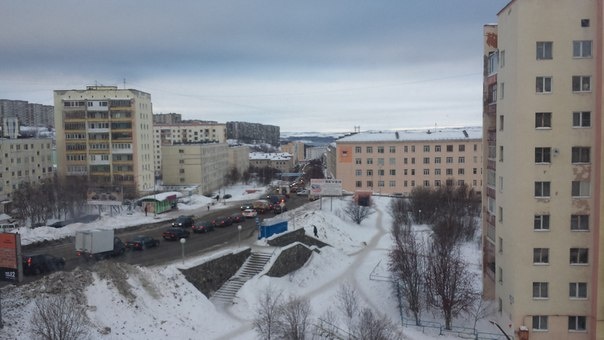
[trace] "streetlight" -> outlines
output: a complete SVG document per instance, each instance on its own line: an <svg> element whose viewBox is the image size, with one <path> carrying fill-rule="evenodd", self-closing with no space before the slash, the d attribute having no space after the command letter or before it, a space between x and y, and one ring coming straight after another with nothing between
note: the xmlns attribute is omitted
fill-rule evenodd
<svg viewBox="0 0 604 340"><path fill-rule="evenodd" d="M240 226L239 224L237 228L238 230L238 249L240 248L240 244L241 240L240 236L242 228L241 224Z"/></svg>
<svg viewBox="0 0 604 340"><path fill-rule="evenodd" d="M421 210L420 208L418 212L419 213L418 220L420 221L418 221L421 225L422 220L421 219Z"/></svg>
<svg viewBox="0 0 604 340"><path fill-rule="evenodd" d="M184 265L185 262L185 246L186 240L185 238L181 238L180 240L182 251L182 259Z"/></svg>

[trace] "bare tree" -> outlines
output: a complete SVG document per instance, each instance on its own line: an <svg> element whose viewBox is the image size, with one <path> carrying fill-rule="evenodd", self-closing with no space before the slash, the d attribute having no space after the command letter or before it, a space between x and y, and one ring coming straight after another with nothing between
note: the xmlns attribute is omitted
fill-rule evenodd
<svg viewBox="0 0 604 340"><path fill-rule="evenodd" d="M476 331L476 326L478 321L487 317L491 315L495 312L495 306L492 300L486 301L480 297L476 299L476 300L469 313L474 321L473 326L474 331Z"/></svg>
<svg viewBox="0 0 604 340"><path fill-rule="evenodd" d="M354 323L354 319L357 315L360 309L359 304L357 299L358 293L350 282L346 282L341 284L336 294L337 300L337 306L339 310L343 313L346 319L346 326L348 327L348 331L352 332Z"/></svg>
<svg viewBox="0 0 604 340"><path fill-rule="evenodd" d="M421 241L416 238L410 229L404 228L401 225L393 224L391 234L394 241L394 246L389 255L389 269L399 281L403 296L408 307L415 319L416 324L420 326L421 320L421 313L423 305L425 280L424 276L426 268L426 260L423 247Z"/></svg>
<svg viewBox="0 0 604 340"><path fill-rule="evenodd" d="M473 284L476 279L474 275L468 269L468 265L461 258L459 247L455 247L452 251L447 251L447 245L443 245L433 242L433 256L429 256L428 266L425 277L427 294L427 300L430 305L440 310L445 318L445 329L451 329L452 325L452 320L463 312L469 312L474 302L479 296L477 292L473 289Z"/></svg>
<svg viewBox="0 0 604 340"><path fill-rule="evenodd" d="M401 198L399 199L394 199L390 201L389 206L389 210L388 208L389 213L393 219L393 223L397 225L411 225L411 220L410 216L412 213L410 201L406 199Z"/></svg>
<svg viewBox="0 0 604 340"><path fill-rule="evenodd" d="M259 333L262 339L270 340L277 337L279 315L281 306L282 295L282 291L276 290L269 286L260 293L255 317L253 321L253 326L257 333Z"/></svg>
<svg viewBox="0 0 604 340"><path fill-rule="evenodd" d="M35 308L32 316L31 327L32 332L36 337L46 340L77 340L86 338L88 333L85 327L87 321L85 312L85 308L78 304L72 296L66 295L53 295L48 297L38 298L35 302Z"/></svg>
<svg viewBox="0 0 604 340"><path fill-rule="evenodd" d="M343 207L343 212L355 223L360 225L362 221L369 217L369 216L375 212L369 207L365 206L361 206L354 202L355 201L350 201L348 205L344 209Z"/></svg>
<svg viewBox="0 0 604 340"><path fill-rule="evenodd" d="M311 313L311 307L308 298L296 297L290 297L284 304L279 307L277 333L278 331L279 338L295 340L304 340L306 337L307 329L309 325L309 320Z"/></svg>
<svg viewBox="0 0 604 340"><path fill-rule="evenodd" d="M356 326L354 334L357 340L390 340L401 339L402 335L385 315L377 315L369 308L364 308L359 315L359 320Z"/></svg>

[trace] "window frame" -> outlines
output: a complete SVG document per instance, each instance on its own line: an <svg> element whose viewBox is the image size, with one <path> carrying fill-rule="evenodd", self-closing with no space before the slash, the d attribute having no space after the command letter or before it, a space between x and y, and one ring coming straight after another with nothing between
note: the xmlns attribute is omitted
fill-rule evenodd
<svg viewBox="0 0 604 340"><path fill-rule="evenodd" d="M550 229L550 215L548 214L540 214L538 215L534 215L534 221L533 230L536 231L549 231Z"/></svg>
<svg viewBox="0 0 604 340"><path fill-rule="evenodd" d="M581 198L590 197L591 195L591 185L590 181L572 181L571 184L571 197L576 198Z"/></svg>
<svg viewBox="0 0 604 340"><path fill-rule="evenodd" d="M589 263L589 248L571 247L569 253L569 264L572 265L588 265Z"/></svg>
<svg viewBox="0 0 604 340"><path fill-rule="evenodd" d="M535 147L535 163L538 164L551 164L551 147Z"/></svg>
<svg viewBox="0 0 604 340"><path fill-rule="evenodd" d="M549 257L550 259L549 252L549 248L533 248L533 265L549 265Z"/></svg>
<svg viewBox="0 0 604 340"><path fill-rule="evenodd" d="M553 42L551 41L537 41L536 44L536 60L552 60L553 58Z"/></svg>
<svg viewBox="0 0 604 340"><path fill-rule="evenodd" d="M568 318L568 331L573 332L586 332L587 330L587 316L569 315Z"/></svg>
<svg viewBox="0 0 604 340"><path fill-rule="evenodd" d="M572 127L575 128L590 128L591 126L591 111L575 111L573 112L572 121ZM587 125L583 124L587 123Z"/></svg>
<svg viewBox="0 0 604 340"><path fill-rule="evenodd" d="M544 300L549 299L549 283L547 282L533 282L532 285L532 298L535 300Z"/></svg>
<svg viewBox="0 0 604 340"><path fill-rule="evenodd" d="M588 297L587 282L569 282L569 299L587 300ZM580 293L585 293L583 294Z"/></svg>
<svg viewBox="0 0 604 340"><path fill-rule="evenodd" d="M552 112L536 112L535 115L535 128L538 129L551 129L552 127Z"/></svg>
<svg viewBox="0 0 604 340"><path fill-rule="evenodd" d="M546 315L533 315L532 318L532 330L535 331L547 331L548 329L548 316Z"/></svg>
<svg viewBox="0 0 604 340"><path fill-rule="evenodd" d="M591 163L590 160L590 155L591 149L590 147L580 146L573 146L571 150L571 163L574 164L587 164Z"/></svg>
<svg viewBox="0 0 604 340"><path fill-rule="evenodd" d="M572 43L572 48L573 58L578 59L583 59L592 58L592 54L593 44L592 40L574 40ZM588 46L588 48L587 49L584 47ZM588 50L587 54L585 51Z"/></svg>
<svg viewBox="0 0 604 340"><path fill-rule="evenodd" d="M588 231L590 230L589 223L589 214L571 214L570 225L570 230L573 231Z"/></svg>
<svg viewBox="0 0 604 340"><path fill-rule="evenodd" d="M547 181L535 181L534 196L536 198L550 198L551 196L551 182Z"/></svg>
<svg viewBox="0 0 604 340"><path fill-rule="evenodd" d="M536 93L539 94L548 94L554 92L552 91L553 85L553 77L549 76L537 76L536 79Z"/></svg>
<svg viewBox="0 0 604 340"><path fill-rule="evenodd" d="M575 93L583 93L590 92L592 91L591 80L592 77L587 75L573 75L572 77L571 84L572 92Z"/></svg>

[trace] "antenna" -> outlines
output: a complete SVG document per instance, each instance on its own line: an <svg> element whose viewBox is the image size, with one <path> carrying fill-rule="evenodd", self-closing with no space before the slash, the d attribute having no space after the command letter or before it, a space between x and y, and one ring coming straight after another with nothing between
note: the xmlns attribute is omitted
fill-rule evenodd
<svg viewBox="0 0 604 340"><path fill-rule="evenodd" d="M123 78L123 88L126 89L126 78Z"/></svg>

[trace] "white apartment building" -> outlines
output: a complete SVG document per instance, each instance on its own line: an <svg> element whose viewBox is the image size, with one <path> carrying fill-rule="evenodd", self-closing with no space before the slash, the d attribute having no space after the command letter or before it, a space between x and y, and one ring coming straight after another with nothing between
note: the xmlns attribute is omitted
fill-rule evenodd
<svg viewBox="0 0 604 340"><path fill-rule="evenodd" d="M123 191L125 197L132 198L154 189L152 110L151 95L134 89L119 89L115 86L89 86L84 90L54 90L55 119L58 172L59 176L86 176L92 186L113 191Z"/></svg>
<svg viewBox="0 0 604 340"><path fill-rule="evenodd" d="M495 300L498 312L498 323L511 336L521 339L604 339L604 253L602 248L604 236L601 232L603 204L602 197L602 129L604 0L513 0L498 13L498 23L484 26L484 95L483 126L484 130L483 247L484 295Z"/></svg>
<svg viewBox="0 0 604 340"><path fill-rule="evenodd" d="M481 190L482 149L481 128L470 127L468 128L447 128L431 130L411 130L356 133L336 140L336 159L335 170L336 178L341 180L343 189L352 192L359 190L369 190L376 193L409 195L416 186L432 187L466 185L478 192Z"/></svg>
<svg viewBox="0 0 604 340"><path fill-rule="evenodd" d="M193 122L185 122L170 124L157 123L153 126L154 134L154 165L156 176L160 176L162 167L162 146L185 143L226 143L226 124L221 124L214 122ZM155 115L157 121L158 117L164 117L161 115Z"/></svg>

